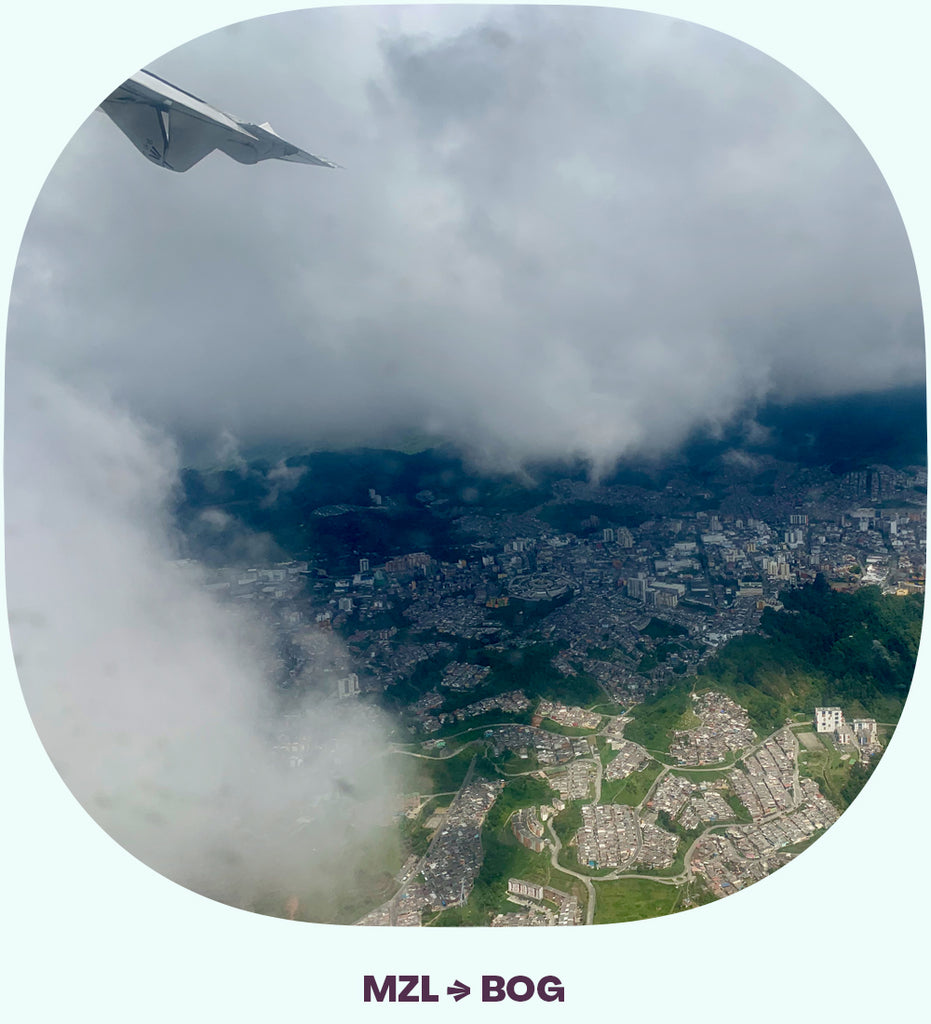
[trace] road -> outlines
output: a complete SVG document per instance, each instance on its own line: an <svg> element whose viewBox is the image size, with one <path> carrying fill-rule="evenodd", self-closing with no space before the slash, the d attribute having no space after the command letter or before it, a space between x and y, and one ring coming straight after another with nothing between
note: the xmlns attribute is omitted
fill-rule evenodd
<svg viewBox="0 0 931 1024"><path fill-rule="evenodd" d="M702 839L713 831L732 826L733 822L711 824L692 840L685 852L682 873L668 876L617 870L594 879L578 872L560 863L558 858L562 845L549 821L547 825L553 842L551 861L553 867L582 881L588 893L588 905L585 924L593 924L596 902L595 881L610 881L626 879L643 879L666 885L680 886L692 882L694 878L691 863L695 851ZM798 761L799 745L797 738L792 732L793 742L794 775L792 789L792 805L789 809L778 811L754 820L754 824L765 824L779 819L795 810L801 802ZM662 780L674 768L665 764L640 803L635 807L638 817ZM725 763L712 766L678 767L674 770L683 773L700 775L705 772L726 770L734 765ZM753 755L786 727L781 727L740 753L742 759ZM596 758L598 769L595 803L600 802L602 773L600 758Z"/></svg>
<svg viewBox="0 0 931 1024"><path fill-rule="evenodd" d="M461 785L436 828L426 851L413 867L404 875L397 890L388 902L389 920L392 926L397 923L397 902L407 883L421 872L439 839L442 829L450 810L455 805L455 800L459 795L470 783L473 775L478 755L476 754L471 761Z"/></svg>
<svg viewBox="0 0 931 1024"><path fill-rule="evenodd" d="M561 841L552 826L552 822L547 820L547 828L550 834L552 842L551 861L552 866L561 872L572 876L582 881L587 891L587 903L585 925L593 924L595 909L596 897L591 878L562 865L557 859L562 846Z"/></svg>
<svg viewBox="0 0 931 1024"><path fill-rule="evenodd" d="M701 840L711 832L729 826L730 822L709 825L689 843L683 858L683 870L676 875L662 876L647 873L616 870L595 879L561 863L559 859L562 843L550 820L545 823L551 842L550 861L553 868L580 881L585 887L587 898L584 924L593 925L596 911L597 899L594 882L630 879L643 879L666 885L679 886L691 883L694 878L691 864L694 853ZM733 767L733 763L724 762L713 765L695 766L673 766L660 760L662 768L642 799L634 808L638 818L662 781L670 772L700 776L704 773L723 771ZM776 820L795 809L801 802L798 760L799 744L796 735L792 733L794 745L794 774L792 786L792 806L789 810L776 812L756 820L757 825ZM395 924L397 899L407 882L419 872L431 853L443 826L441 821L425 854L406 875L399 890L389 902L391 922ZM594 804L600 804L604 778L604 767L599 753L596 749L592 760L595 766L594 789ZM394 747L396 752L426 759L443 760L453 756L470 744L466 743L455 751L450 750L434 756ZM786 727L781 727L740 753L740 758L752 756ZM458 794L472 779L478 755L472 758ZM606 722L594 735L602 733L607 727ZM521 774L534 774L536 770Z"/></svg>

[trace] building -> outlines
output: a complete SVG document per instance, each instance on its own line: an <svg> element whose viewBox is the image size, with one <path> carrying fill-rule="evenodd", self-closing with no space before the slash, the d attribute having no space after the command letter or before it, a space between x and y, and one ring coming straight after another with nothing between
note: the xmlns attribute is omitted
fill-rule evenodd
<svg viewBox="0 0 931 1024"><path fill-rule="evenodd" d="M819 707L815 709L815 722L816 732L821 733L833 733L843 728L845 722L843 713L841 709L836 707Z"/></svg>
<svg viewBox="0 0 931 1024"><path fill-rule="evenodd" d="M359 682L359 676L355 673L350 673L348 676L337 679L336 683L337 689L337 697L342 698L358 695L360 691Z"/></svg>
<svg viewBox="0 0 931 1024"><path fill-rule="evenodd" d="M875 743L877 739L877 722L873 719L854 719L852 724L854 734L858 743L862 746Z"/></svg>
<svg viewBox="0 0 931 1024"><path fill-rule="evenodd" d="M653 605L657 607L668 607L672 608L676 607L679 599L685 595L686 591L685 585L655 581L651 585Z"/></svg>
<svg viewBox="0 0 931 1024"><path fill-rule="evenodd" d="M541 852L545 844L543 838L543 828L533 808L524 808L515 813L511 821L512 830L522 845L536 852Z"/></svg>
<svg viewBox="0 0 931 1024"><path fill-rule="evenodd" d="M385 572L391 574L407 574L418 573L425 574L433 565L433 560L426 552L414 552L386 561L384 568Z"/></svg>
<svg viewBox="0 0 931 1024"><path fill-rule="evenodd" d="M508 892L512 894L521 896L539 901L543 900L543 886L520 879L510 878L508 881Z"/></svg>

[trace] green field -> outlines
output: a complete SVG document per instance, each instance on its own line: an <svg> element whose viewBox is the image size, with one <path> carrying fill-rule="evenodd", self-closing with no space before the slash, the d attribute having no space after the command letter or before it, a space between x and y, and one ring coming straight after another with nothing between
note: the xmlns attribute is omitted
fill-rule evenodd
<svg viewBox="0 0 931 1024"><path fill-rule="evenodd" d="M568 844L582 825L581 807L585 801L576 800L570 802L562 812L552 819L552 826L564 847Z"/></svg>
<svg viewBox="0 0 931 1024"><path fill-rule="evenodd" d="M748 823L752 821L752 817L747 809L737 795L731 792L725 793L725 800L734 812L738 823Z"/></svg>
<svg viewBox="0 0 931 1024"><path fill-rule="evenodd" d="M541 723L540 727L547 731L570 737L577 737L592 736L598 727L593 728L566 726L546 718L544 718Z"/></svg>
<svg viewBox="0 0 931 1024"><path fill-rule="evenodd" d="M644 799L656 779L665 767L655 761L642 770L631 774L624 779L602 782L601 803L615 803L636 806Z"/></svg>
<svg viewBox="0 0 931 1024"><path fill-rule="evenodd" d="M682 894L680 887L644 879L622 879L609 881L594 881L596 896L595 925L640 920L669 914L678 909Z"/></svg>
<svg viewBox="0 0 931 1024"><path fill-rule="evenodd" d="M424 794L456 792L461 785L476 748L467 748L449 756L435 756L415 757L408 754L392 753L392 769L399 764L403 775L403 788L405 792L419 792Z"/></svg>
<svg viewBox="0 0 931 1024"><path fill-rule="evenodd" d="M548 803L553 793L547 781L529 776L521 776L509 782L498 796L486 818L485 827L492 832L498 832L506 827L509 819L515 810Z"/></svg>
<svg viewBox="0 0 931 1024"><path fill-rule="evenodd" d="M842 758L849 752L833 749L821 751L801 751L799 757L799 773L813 779L817 782L822 793L841 811L847 808L869 776L872 769L860 766L855 756L846 760Z"/></svg>
<svg viewBox="0 0 931 1024"><path fill-rule="evenodd" d="M600 760L604 768L616 755L615 751L601 735L596 738L596 744Z"/></svg>
<svg viewBox="0 0 931 1024"><path fill-rule="evenodd" d="M634 707L631 712L633 719L626 727L624 735L630 740L643 746L652 752L667 752L673 731L684 714L691 709L689 690L683 685L677 685L661 696Z"/></svg>
<svg viewBox="0 0 931 1024"><path fill-rule="evenodd" d="M702 721L694 712L691 708L687 708L679 718L674 727L675 731L685 731L695 729L702 725Z"/></svg>

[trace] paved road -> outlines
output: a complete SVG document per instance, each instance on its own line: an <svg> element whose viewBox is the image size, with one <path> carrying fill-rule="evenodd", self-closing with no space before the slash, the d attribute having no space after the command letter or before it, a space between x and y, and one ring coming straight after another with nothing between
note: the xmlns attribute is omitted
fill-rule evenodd
<svg viewBox="0 0 931 1024"><path fill-rule="evenodd" d="M587 895L585 925L593 925L596 908L596 895L594 881L632 879L643 879L666 885L681 886L694 880L691 863L696 848L703 838L711 832L735 824L731 822L713 824L705 828L690 844L685 853L682 872L672 876L666 876L617 870L594 879L558 862L562 844L550 821L546 824L551 840L551 864L557 870L580 880L585 887ZM638 805L634 808L639 816L658 786L670 771L694 774L726 770L733 767L733 761L704 766L672 766L657 758L663 767ZM792 808L755 819L754 824L762 824L776 820L795 809L801 801L798 761L799 743L795 733L790 733L793 737L795 769L792 790ZM600 803L604 772L601 757L597 753L592 759L596 766L594 803ZM394 747L396 752L427 759L441 760L452 757L466 746L434 756ZM744 750L740 756L744 758L752 756L786 726L780 726L777 730ZM443 824L436 831L427 852L407 877L413 877L421 868L431 851ZM460 789L465 788L471 780L478 755L472 759ZM397 894L390 901L392 924L395 918ZM532 769L519 774L533 774L539 769ZM601 734L606 725L596 731Z"/></svg>
<svg viewBox="0 0 931 1024"><path fill-rule="evenodd" d="M397 921L397 902L408 881L422 871L423 866L430 856L438 840L447 816L460 792L466 788L471 781L478 755L476 754L471 761L465 777L460 787L435 830L428 847L425 853L411 869L407 872L397 890L388 902L389 920L393 926Z"/></svg>
<svg viewBox="0 0 931 1024"><path fill-rule="evenodd" d="M597 880L645 879L663 884L676 886L691 882L694 878L690 864L696 847L704 837L715 830L741 823L737 822L725 822L710 825L691 841L685 854L683 872L672 876L661 876L643 873L617 871L601 876ZM795 743L795 766L792 807L753 820L753 824L765 824L791 813L801 802L798 763L799 744L793 732ZM590 893L591 919L594 915L594 880L578 873L558 863L559 841L550 827L551 832L557 845L552 856L552 862L555 867L584 881ZM672 769L666 764L658 775L644 797L635 809L639 815L661 781ZM704 771L720 771L734 766L720 764L716 766L696 767L679 767L676 771L699 774ZM740 757L750 757L785 727L781 727L745 750Z"/></svg>
<svg viewBox="0 0 931 1024"><path fill-rule="evenodd" d="M582 881L586 888L587 894L586 925L592 925L594 918L596 897L592 880L587 876L574 871L559 863L558 856L562 846L561 841L552 826L552 822L547 820L547 827L551 837L553 845L551 853L551 865L561 872L572 876Z"/></svg>

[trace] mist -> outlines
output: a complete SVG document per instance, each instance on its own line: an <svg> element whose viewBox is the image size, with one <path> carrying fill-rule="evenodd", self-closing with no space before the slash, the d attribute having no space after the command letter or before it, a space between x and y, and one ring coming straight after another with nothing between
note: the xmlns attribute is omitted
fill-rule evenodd
<svg viewBox="0 0 931 1024"><path fill-rule="evenodd" d="M390 823L400 785L383 758L386 723L369 709L328 699L306 679L303 698L285 702L273 683L271 640L259 618L214 600L196 566L179 562L169 515L178 473L177 449L166 437L108 402L91 400L39 373L23 371L17 391L8 395L7 476L7 575L12 643L20 679L37 731L64 782L94 819L130 853L168 877L205 895L245 908L285 915L287 907L314 918L339 889L354 885L354 872Z"/></svg>
<svg viewBox="0 0 931 1024"><path fill-rule="evenodd" d="M269 164L247 169L216 154L181 176L148 165L101 113L92 113L51 174L30 221L14 289L9 346L74 381L100 384L191 451L211 449L226 432L242 446L398 445L400 439L451 443L482 468L513 470L534 461L582 457L599 473L623 455L670 453L696 430L712 431L761 405L892 389L924 378L924 353L917 279L905 231L880 171L840 114L790 71L740 42L686 22L636 12L587 8L422 8L319 9L260 19L200 39L154 62L153 70L223 108L271 121L284 136L344 165L345 171Z"/></svg>

